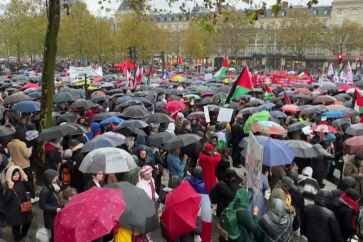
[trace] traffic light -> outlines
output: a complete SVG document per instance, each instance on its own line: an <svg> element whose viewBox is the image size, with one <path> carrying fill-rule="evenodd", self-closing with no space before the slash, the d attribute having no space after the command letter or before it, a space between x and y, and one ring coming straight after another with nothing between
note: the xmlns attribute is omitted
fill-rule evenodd
<svg viewBox="0 0 363 242"><path fill-rule="evenodd" d="M361 62L361 57L357 57L357 62Z"/></svg>
<svg viewBox="0 0 363 242"><path fill-rule="evenodd" d="M343 59L343 55L342 54L338 54L337 58L338 64L342 64L341 63Z"/></svg>

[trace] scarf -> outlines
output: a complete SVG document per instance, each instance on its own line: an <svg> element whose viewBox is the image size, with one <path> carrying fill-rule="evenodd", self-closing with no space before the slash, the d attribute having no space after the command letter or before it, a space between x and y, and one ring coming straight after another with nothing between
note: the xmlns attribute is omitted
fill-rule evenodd
<svg viewBox="0 0 363 242"><path fill-rule="evenodd" d="M60 143L56 143L49 141L48 143L52 145L56 148L58 149L60 147Z"/></svg>
<svg viewBox="0 0 363 242"><path fill-rule="evenodd" d="M358 202L349 197L346 193L343 193L341 196L341 198L353 208L353 213L354 211L353 215L352 224L354 226L356 226L356 218L358 214L359 210L359 207Z"/></svg>

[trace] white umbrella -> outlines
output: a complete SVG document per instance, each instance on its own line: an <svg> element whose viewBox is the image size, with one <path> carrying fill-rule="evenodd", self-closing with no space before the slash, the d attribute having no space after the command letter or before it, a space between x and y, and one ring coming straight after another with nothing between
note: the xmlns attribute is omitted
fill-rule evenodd
<svg viewBox="0 0 363 242"><path fill-rule="evenodd" d="M231 67L231 68L228 69L228 71L235 71L236 69Z"/></svg>
<svg viewBox="0 0 363 242"><path fill-rule="evenodd" d="M112 148L106 147L108 148L100 148L92 151L86 155L81 164L79 168L80 171L87 174L93 174L101 172L105 174L126 172L130 171L136 168L137 166L134 160L130 154L124 150L116 148Z"/></svg>

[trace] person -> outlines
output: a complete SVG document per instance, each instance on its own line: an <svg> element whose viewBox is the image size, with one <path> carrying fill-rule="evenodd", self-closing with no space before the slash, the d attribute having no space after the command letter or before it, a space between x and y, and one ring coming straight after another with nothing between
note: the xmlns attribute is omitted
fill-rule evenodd
<svg viewBox="0 0 363 242"><path fill-rule="evenodd" d="M140 146L139 151L139 153L137 154L141 168L142 167L146 165L151 166L153 169L154 172L155 168L155 163L154 159L153 159L148 156L147 155L147 147L145 146ZM153 177L155 178L154 175ZM155 175L155 172L154 173Z"/></svg>
<svg viewBox="0 0 363 242"><path fill-rule="evenodd" d="M137 166L136 168L128 172L121 173L117 173L116 176L118 181L126 181L134 185L135 187L138 182L139 178L139 173L141 169L141 166L140 166L138 157L136 155L132 155L133 158Z"/></svg>
<svg viewBox="0 0 363 242"><path fill-rule="evenodd" d="M79 193L83 192L84 184L84 176L83 174L79 169L80 166L84 157L85 157L84 153L81 152L82 148L84 145L77 140L75 139L71 139L73 140L68 141L68 145L72 152L72 155L69 161L63 162L63 164L69 168L71 172L71 175L70 186L76 188Z"/></svg>
<svg viewBox="0 0 363 242"><path fill-rule="evenodd" d="M135 143L135 147L131 153L138 156L139 154L140 149L145 149L147 152L147 156L154 160L154 153L152 149L150 147L146 146L146 137L142 135L137 135Z"/></svg>
<svg viewBox="0 0 363 242"><path fill-rule="evenodd" d="M73 197L74 196L78 193L76 189L71 187L66 189L65 190L58 193L58 199L60 202L62 208L64 208L70 201Z"/></svg>
<svg viewBox="0 0 363 242"><path fill-rule="evenodd" d="M167 126L166 130L164 131L175 135L174 131L175 133L175 124L173 123L169 123Z"/></svg>
<svg viewBox="0 0 363 242"><path fill-rule="evenodd" d="M27 184L29 187L31 198L31 203L35 203L39 201L39 197L36 197L34 185L33 174L31 168L30 160L29 159L32 153L32 148L27 148L25 143L23 141L25 138L25 133L19 130L17 130L13 135L13 139L7 146L8 152L11 157L14 164L20 167L27 174L28 178Z"/></svg>
<svg viewBox="0 0 363 242"><path fill-rule="evenodd" d="M317 193L320 188L317 182L313 177L312 179L313 169L308 166L303 169L302 174L298 176L298 181L297 186L302 193L304 198L305 204L306 205L315 203L314 202L314 197Z"/></svg>
<svg viewBox="0 0 363 242"><path fill-rule="evenodd" d="M268 178L267 178L269 174L269 167L263 165L261 174L260 187L260 191L259 196L256 195L253 190L251 185L247 186L249 187L248 191L249 195L249 203L248 210L252 216L253 210L256 205L259 209L259 213L258 211L257 218L260 219L265 213L265 193L269 188ZM245 180L243 184L247 185L248 183L246 178L245 176Z"/></svg>
<svg viewBox="0 0 363 242"><path fill-rule="evenodd" d="M363 178L363 173L359 170L361 165L363 161L363 154L360 152L359 152L355 154L354 159L354 160L349 161L346 165L343 172L344 176L349 176L354 178L356 182L355 183L355 189L362 198L363 194L363 183L362 176Z"/></svg>
<svg viewBox="0 0 363 242"><path fill-rule="evenodd" d="M20 174L23 172L21 168L17 166L13 166L8 168L6 172L6 187L2 188L4 189L2 196L5 206L5 212L7 224L12 227L12 232L15 242L19 242L21 241L26 242L30 241L27 236L33 217L32 211L22 212L21 209L21 204L28 201L24 184L21 178L27 182L27 176L25 175L21 176Z"/></svg>
<svg viewBox="0 0 363 242"><path fill-rule="evenodd" d="M271 203L271 207L268 213L266 213L263 217L259 219L258 224L258 229L256 235L256 242L289 242L292 238L293 234L292 227L292 221L290 216L285 211L283 202L279 199L272 199Z"/></svg>
<svg viewBox="0 0 363 242"><path fill-rule="evenodd" d="M343 241L350 241L355 234L357 230L357 224L356 226L357 219L359 212L359 208L358 201L360 197L359 193L355 190L351 188L348 188L341 197L337 198L333 201L333 209L340 228L341 234Z"/></svg>
<svg viewBox="0 0 363 242"><path fill-rule="evenodd" d="M103 176L104 176L102 172L98 172L100 173L92 174L91 175L91 179L86 184L83 189L83 191L86 191L92 188L93 187L97 186L98 187L103 187L100 183L101 180L102 182Z"/></svg>
<svg viewBox="0 0 363 242"><path fill-rule="evenodd" d="M220 155L218 153L214 153L213 150L213 146L210 144L206 144L204 149L200 152L199 157L199 165L202 167L203 171L203 178L206 185L207 191L209 195L211 193L210 192L213 186L217 183L216 172L216 166L217 166L221 159Z"/></svg>
<svg viewBox="0 0 363 242"><path fill-rule="evenodd" d="M331 191L334 197L335 198L339 197L349 188L355 189L356 181L353 177L347 176L343 178L342 181L339 182L337 188Z"/></svg>
<svg viewBox="0 0 363 242"><path fill-rule="evenodd" d="M44 226L51 231L51 236L50 241L53 242L54 240L54 220L57 214L61 209L61 205L58 199L57 194L60 190L58 183L58 172L52 169L49 169L44 172L43 177L43 182L44 184L40 194L39 206L43 211Z"/></svg>
<svg viewBox="0 0 363 242"><path fill-rule="evenodd" d="M184 119L182 123L182 126L180 130L179 134L188 134L192 133L191 128L191 122L189 120L185 119Z"/></svg>
<svg viewBox="0 0 363 242"><path fill-rule="evenodd" d="M46 143L44 147L45 159L45 169L52 169L56 171L57 171L59 166L62 162L62 158L61 155L63 151L63 147L60 145L60 141L62 141L58 138L54 139L53 139Z"/></svg>
<svg viewBox="0 0 363 242"><path fill-rule="evenodd" d="M90 126L92 133L93 137L95 137L102 134L100 125L97 123L92 123Z"/></svg>
<svg viewBox="0 0 363 242"><path fill-rule="evenodd" d="M21 116L20 120L20 124L19 122L15 127L15 129L20 131L24 133L26 133L28 130L28 123L29 117L27 116L23 116L25 115Z"/></svg>
<svg viewBox="0 0 363 242"><path fill-rule="evenodd" d="M184 177L184 171L188 157L185 153L182 162L179 157L180 152L180 148L175 148L168 154L167 159L167 164L169 171L169 179L173 176L178 176L182 181Z"/></svg>
<svg viewBox="0 0 363 242"><path fill-rule="evenodd" d="M232 143L233 147L232 152L233 166L239 168L240 166L240 159L242 148L240 147L239 146L240 141L244 138L243 125L243 118L242 114L240 114L236 116L236 121L232 124L231 128L232 138Z"/></svg>
<svg viewBox="0 0 363 242"><path fill-rule="evenodd" d="M313 174L313 178L318 182L320 188L324 188L325 186L325 184L323 184L323 181L326 176L328 172L328 158L324 156L318 156L320 157L314 158L312 159L311 166L314 172ZM320 144L329 154L331 150L331 148L330 143L325 139L320 140ZM319 144L316 144L317 147ZM322 132L317 132L320 133ZM314 138L316 137L315 135Z"/></svg>
<svg viewBox="0 0 363 242"><path fill-rule="evenodd" d="M238 187L235 182L236 171L232 168L227 168L222 179L218 181L217 185L217 190L218 198L216 214L218 218L223 211L223 210L228 207L228 205L232 202L235 197L237 190L242 187L241 183L239 187Z"/></svg>
<svg viewBox="0 0 363 242"><path fill-rule="evenodd" d="M293 206L291 206L291 196L289 192L290 188L296 188L296 187L293 182L293 181L290 177L286 176L285 177L284 176L273 189L270 196L269 201L270 199L270 204L271 206L271 201L273 198L277 198L281 200L284 204L284 208L288 214L292 214L296 211L295 210Z"/></svg>

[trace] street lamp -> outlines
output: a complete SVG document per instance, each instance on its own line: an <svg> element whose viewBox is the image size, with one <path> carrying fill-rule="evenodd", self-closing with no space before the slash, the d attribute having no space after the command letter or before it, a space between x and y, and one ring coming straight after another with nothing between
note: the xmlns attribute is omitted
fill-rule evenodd
<svg viewBox="0 0 363 242"><path fill-rule="evenodd" d="M144 46L142 47L143 59L143 66L144 64L145 52L146 50Z"/></svg>

